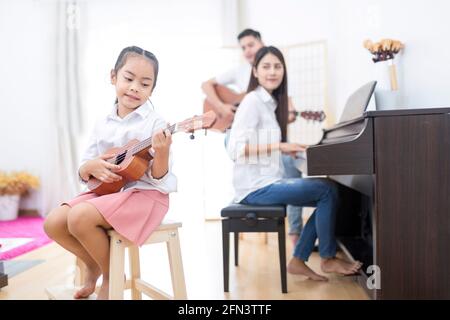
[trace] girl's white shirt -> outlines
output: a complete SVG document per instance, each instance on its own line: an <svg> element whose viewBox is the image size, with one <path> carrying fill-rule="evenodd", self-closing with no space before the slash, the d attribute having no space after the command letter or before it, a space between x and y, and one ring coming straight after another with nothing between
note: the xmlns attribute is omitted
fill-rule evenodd
<svg viewBox="0 0 450 320"><path fill-rule="evenodd" d="M105 153L109 149L115 147L121 147L128 143L130 140L137 139L141 141L146 139L153 135L157 130L167 128L167 123L162 117L153 110L151 105L148 101L123 118L120 118L117 113L117 104L115 104L110 114L96 122L96 124L88 142L88 146L82 157L80 167L87 161L96 158ZM127 183L122 190L134 189L157 190L165 194L177 191L177 179L172 170L172 154L170 150L169 157L169 166L168 173L159 179L155 179L152 175L151 170L152 159L150 162L149 170L138 180ZM148 152L153 156L153 151L151 148Z"/></svg>

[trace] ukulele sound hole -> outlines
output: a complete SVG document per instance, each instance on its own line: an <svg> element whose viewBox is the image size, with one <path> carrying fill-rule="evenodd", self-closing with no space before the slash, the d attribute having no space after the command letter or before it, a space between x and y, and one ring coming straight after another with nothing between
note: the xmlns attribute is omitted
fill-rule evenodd
<svg viewBox="0 0 450 320"><path fill-rule="evenodd" d="M115 164L117 165L121 163L122 163L125 158L127 152L126 151L122 153L117 156L115 160Z"/></svg>

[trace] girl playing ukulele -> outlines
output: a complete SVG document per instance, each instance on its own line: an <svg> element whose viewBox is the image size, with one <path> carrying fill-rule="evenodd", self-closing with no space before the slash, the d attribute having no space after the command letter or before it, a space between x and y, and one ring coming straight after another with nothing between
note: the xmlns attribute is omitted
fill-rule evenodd
<svg viewBox="0 0 450 320"><path fill-rule="evenodd" d="M126 184L121 191L100 196L92 192L86 192L52 210L45 221L44 228L49 237L81 259L87 267L86 284L74 294L74 298L86 298L94 292L98 278L102 275L102 283L97 299L107 299L109 288L109 241L106 230L113 229L135 244L141 245L160 224L168 210L170 192L176 191L177 181L170 168L169 159L171 136L166 123L152 108L148 100L155 87L158 74L158 61L153 54L133 45L122 50L111 73L111 81L115 88L117 100L110 113L97 123L79 169L80 179L84 182L94 177L104 183L111 183L123 178L114 172L121 169L120 165L106 161L114 155L103 153L110 148L122 146L132 139L142 140L152 135L152 147L149 151L153 158L150 162L148 171L138 180Z"/></svg>

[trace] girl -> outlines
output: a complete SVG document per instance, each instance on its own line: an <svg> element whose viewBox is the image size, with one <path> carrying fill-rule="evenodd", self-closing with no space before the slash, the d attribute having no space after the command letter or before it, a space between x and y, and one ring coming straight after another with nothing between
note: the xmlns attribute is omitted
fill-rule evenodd
<svg viewBox="0 0 450 320"><path fill-rule="evenodd" d="M158 72L158 61L153 54L133 45L122 50L111 73L111 82L115 87L117 98L111 113L97 123L79 169L79 177L84 183L92 176L104 182L108 183L122 179L115 171L121 167L105 161L113 156L103 153L109 148L122 146L132 139L142 140L152 135L152 147L149 152L154 157L150 162L149 169L139 180L126 184L120 192L99 196L91 192L84 193L52 210L45 221L44 228L47 234L59 244L83 260L87 267L86 284L74 294L74 298L85 298L94 292L97 280L101 274L103 281L97 299L107 299L109 288L109 241L106 230L112 228L134 243L141 245L161 222L168 210L169 200L168 193L176 191L177 182L169 167L169 151L171 143L171 135L167 128L166 122L154 112L148 100L152 93L156 83Z"/></svg>
<svg viewBox="0 0 450 320"><path fill-rule="evenodd" d="M306 179L298 178L282 179L284 169L280 158L282 153L294 156L297 152L306 150L303 146L286 142L288 114L286 65L281 52L276 47L263 47L256 54L247 94L239 106L232 126L228 151L231 158L235 161L233 182L236 195L235 202L244 204L261 205L281 204L299 206L315 206L316 209L306 224L294 249L293 257L288 264L288 272L295 274L302 274L313 280L327 280L327 278L316 273L305 264L314 248L315 240L319 237L319 251L321 258L321 270L328 273L333 272L347 275L354 273L362 266L360 262L350 263L336 257L336 241L334 235L337 200L336 188L331 181L322 178Z"/></svg>

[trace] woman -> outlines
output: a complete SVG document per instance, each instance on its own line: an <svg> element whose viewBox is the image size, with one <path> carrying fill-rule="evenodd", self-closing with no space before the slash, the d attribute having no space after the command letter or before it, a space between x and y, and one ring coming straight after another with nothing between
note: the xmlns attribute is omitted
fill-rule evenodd
<svg viewBox="0 0 450 320"><path fill-rule="evenodd" d="M288 263L287 272L304 275L311 279L324 281L328 279L316 273L305 264L313 250L316 239L319 238L319 253L321 257L321 268L323 272L347 275L357 272L361 265L359 261L352 263L336 258L335 220L337 204L337 194L335 185L329 179L319 178L300 178L282 179L284 170L280 154L289 154L294 157L297 152L306 150L304 146L286 142L288 115L287 79L285 62L282 54L276 47L262 47L256 54L248 90L236 113L231 132L228 153L235 162L233 175L233 183L236 195L234 202L255 205L270 205L279 204L299 206L313 206L317 208L307 222L295 247L292 259Z"/></svg>

